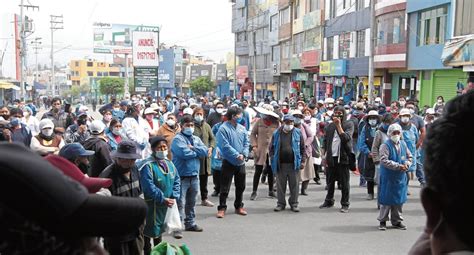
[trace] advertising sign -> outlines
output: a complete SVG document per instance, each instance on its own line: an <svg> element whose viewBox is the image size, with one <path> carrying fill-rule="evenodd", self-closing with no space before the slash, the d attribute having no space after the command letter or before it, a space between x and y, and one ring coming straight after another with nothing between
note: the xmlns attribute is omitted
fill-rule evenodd
<svg viewBox="0 0 474 255"><path fill-rule="evenodd" d="M227 69L226 64L217 64L216 67L216 75L215 73L216 82L219 83L227 80Z"/></svg>
<svg viewBox="0 0 474 255"><path fill-rule="evenodd" d="M337 60L333 61L325 61L321 62L320 67L320 75L323 76L342 76L346 75L347 67L346 69L347 63L346 65L347 61L345 60Z"/></svg>
<svg viewBox="0 0 474 255"><path fill-rule="evenodd" d="M158 71L158 79L159 87L162 88L174 88L175 84L174 65L174 51L175 50L171 49L160 50L160 63Z"/></svg>
<svg viewBox="0 0 474 255"><path fill-rule="evenodd" d="M138 92L147 92L151 90L149 89L156 88L157 88L158 84L158 67L136 67L134 69L135 91Z"/></svg>
<svg viewBox="0 0 474 255"><path fill-rule="evenodd" d="M133 31L133 65L136 67L155 67L159 66L158 48L159 44L158 37L158 33L154 32L149 32Z"/></svg>
<svg viewBox="0 0 474 255"><path fill-rule="evenodd" d="M93 25L94 34L94 38L93 45L94 53L117 54L132 54L132 35L134 31L138 31L159 32L159 27L153 26L134 25L116 24L109 23L103 22L95 22Z"/></svg>
<svg viewBox="0 0 474 255"><path fill-rule="evenodd" d="M206 77L211 78L212 70L212 65L194 65L196 66L191 66L190 80L193 81L201 77Z"/></svg>
<svg viewBox="0 0 474 255"><path fill-rule="evenodd" d="M243 84L248 76L248 66L237 66L236 71L236 76L238 84Z"/></svg>
<svg viewBox="0 0 474 255"><path fill-rule="evenodd" d="M331 62L329 61L324 61L320 63L320 73L319 71L320 75L321 75L325 76L330 75L330 70Z"/></svg>

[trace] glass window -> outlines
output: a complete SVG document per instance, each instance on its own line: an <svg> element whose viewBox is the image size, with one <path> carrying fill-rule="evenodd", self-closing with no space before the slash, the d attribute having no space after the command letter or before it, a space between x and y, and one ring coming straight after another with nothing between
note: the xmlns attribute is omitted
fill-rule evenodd
<svg viewBox="0 0 474 255"><path fill-rule="evenodd" d="M340 35L339 36L339 59L342 59L349 58L351 36L350 32L348 33L344 33Z"/></svg>
<svg viewBox="0 0 474 255"><path fill-rule="evenodd" d="M359 10L361 10L365 8L365 0L356 0L356 8L357 12Z"/></svg>
<svg viewBox="0 0 474 255"><path fill-rule="evenodd" d="M287 59L290 58L290 41L287 41L283 43L282 46L281 50L282 50L281 58L283 59Z"/></svg>
<svg viewBox="0 0 474 255"><path fill-rule="evenodd" d="M321 30L318 26L318 28L314 28L306 31L305 33L304 44L304 51L315 50L321 49Z"/></svg>
<svg viewBox="0 0 474 255"><path fill-rule="evenodd" d="M75 61L75 66L78 67L79 65L79 61Z"/></svg>
<svg viewBox="0 0 474 255"><path fill-rule="evenodd" d="M300 33L295 35L294 34L293 41L293 54L298 54L302 53L303 43L303 34L305 33Z"/></svg>
<svg viewBox="0 0 474 255"><path fill-rule="evenodd" d="M272 59L271 57L272 62L279 62L280 58L280 47L278 44L277 46L273 46L272 49Z"/></svg>
<svg viewBox="0 0 474 255"><path fill-rule="evenodd" d="M328 37L327 40L327 60L331 60L333 59L334 43L334 37Z"/></svg>
<svg viewBox="0 0 474 255"><path fill-rule="evenodd" d="M92 77L94 76L94 73L92 71L88 71L87 74L87 76Z"/></svg>
<svg viewBox="0 0 474 255"><path fill-rule="evenodd" d="M276 14L270 17L270 32L276 31L278 28L278 14Z"/></svg>
<svg viewBox="0 0 474 255"><path fill-rule="evenodd" d="M314 12L313 11L321 9L320 6L320 0L309 0L310 8L310 12Z"/></svg>
<svg viewBox="0 0 474 255"><path fill-rule="evenodd" d="M300 4L300 0L295 0L294 9L294 17L292 18L296 19L300 18L300 9L301 5Z"/></svg>
<svg viewBox="0 0 474 255"><path fill-rule="evenodd" d="M330 15L329 13L330 18L335 18L337 9L336 0L330 0Z"/></svg>
<svg viewBox="0 0 474 255"><path fill-rule="evenodd" d="M405 42L405 18L404 14L396 12L397 13L391 13L383 15L378 17L376 21L377 25L377 45L396 44Z"/></svg>
<svg viewBox="0 0 474 255"><path fill-rule="evenodd" d="M443 44L445 40L446 27L447 11L447 6L437 8L424 11L419 13L418 30L418 40L417 45Z"/></svg>
<svg viewBox="0 0 474 255"><path fill-rule="evenodd" d="M94 66L93 65L93 62L87 62L87 66L90 67Z"/></svg>
<svg viewBox="0 0 474 255"><path fill-rule="evenodd" d="M286 24L290 22L290 8L288 7L286 8L281 10L280 13L280 25L282 25Z"/></svg>
<svg viewBox="0 0 474 255"><path fill-rule="evenodd" d="M365 37L366 35L365 30L359 30L361 31L357 31L357 48L356 57L364 57L365 55Z"/></svg>
<svg viewBox="0 0 474 255"><path fill-rule="evenodd" d="M474 12L474 2L471 0L458 0L456 1L455 24L455 36L459 36L471 34L474 34L474 15L472 15Z"/></svg>

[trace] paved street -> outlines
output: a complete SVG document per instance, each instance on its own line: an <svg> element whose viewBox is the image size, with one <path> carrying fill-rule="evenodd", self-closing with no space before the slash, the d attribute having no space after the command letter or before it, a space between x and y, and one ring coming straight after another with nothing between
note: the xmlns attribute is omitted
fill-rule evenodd
<svg viewBox="0 0 474 255"><path fill-rule="evenodd" d="M197 206L197 223L205 229L203 233L184 232L184 238L178 241L167 235L164 240L177 244L186 243L194 254L406 254L423 229L425 218L419 199L420 188L417 181L412 181L410 187L412 194L404 207L404 217L408 230L404 231L392 229L382 232L378 228L376 201L366 201L366 188L358 187L358 176L351 175L351 194L350 199L351 205L349 214L343 214L339 212L340 206L338 202L334 208L322 210L317 207L323 202L326 193L323 185L319 186L312 182L309 186L309 196L299 196L301 213L295 213L287 210L277 213L272 210L276 205L276 199L267 198L267 185L259 185L259 196L255 202L249 200L252 187L251 180L253 176L253 162L249 162L247 169L247 184L244 196L245 207L248 211L248 216L241 216L234 214L232 205L234 188L231 189L231 196L228 202L229 207L225 219L217 219L215 215L218 209ZM336 190L335 197L336 201L340 200L340 191ZM211 197L211 201L217 204L219 199ZM212 192L213 184L210 178L209 188Z"/></svg>

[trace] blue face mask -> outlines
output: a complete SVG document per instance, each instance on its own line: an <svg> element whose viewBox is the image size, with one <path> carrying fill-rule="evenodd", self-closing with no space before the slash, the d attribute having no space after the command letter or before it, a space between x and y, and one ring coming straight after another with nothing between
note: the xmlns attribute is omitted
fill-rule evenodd
<svg viewBox="0 0 474 255"><path fill-rule="evenodd" d="M185 127L187 128L184 128L182 132L186 135L189 136L193 135L194 131L194 128L189 127Z"/></svg>
<svg viewBox="0 0 474 255"><path fill-rule="evenodd" d="M301 119L299 118L295 118L294 120L294 124L299 125L297 124L301 124Z"/></svg>
<svg viewBox="0 0 474 255"><path fill-rule="evenodd" d="M238 123L242 122L243 118L242 116L236 119L237 124Z"/></svg>

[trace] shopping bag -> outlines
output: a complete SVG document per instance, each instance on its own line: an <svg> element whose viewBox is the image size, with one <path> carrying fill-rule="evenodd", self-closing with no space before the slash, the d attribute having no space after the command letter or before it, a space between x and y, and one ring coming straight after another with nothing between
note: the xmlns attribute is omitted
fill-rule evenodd
<svg viewBox="0 0 474 255"><path fill-rule="evenodd" d="M177 203L175 202L172 207L167 209L167 212L165 216L164 222L165 230L166 230L168 234L170 234L175 231L182 230L182 224L180 219L180 215L178 210Z"/></svg>
<svg viewBox="0 0 474 255"><path fill-rule="evenodd" d="M152 251L151 250L151 255L191 255L191 253L188 247L184 244L180 246L174 245L167 242L161 242L161 243L154 247Z"/></svg>

